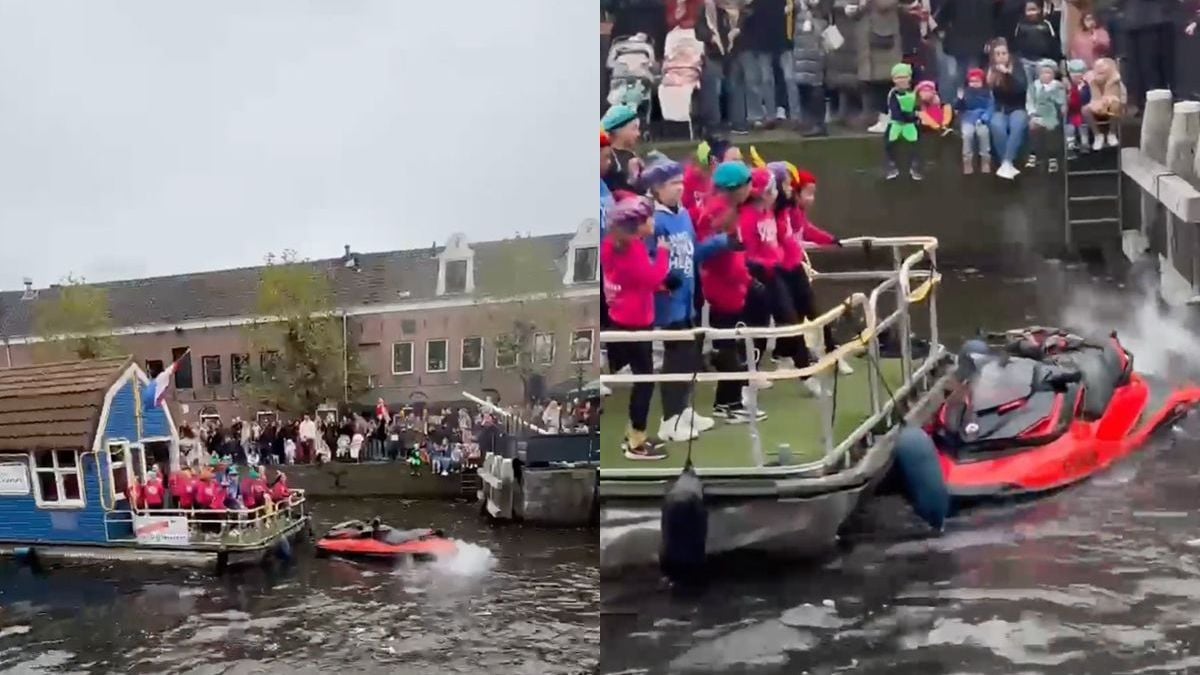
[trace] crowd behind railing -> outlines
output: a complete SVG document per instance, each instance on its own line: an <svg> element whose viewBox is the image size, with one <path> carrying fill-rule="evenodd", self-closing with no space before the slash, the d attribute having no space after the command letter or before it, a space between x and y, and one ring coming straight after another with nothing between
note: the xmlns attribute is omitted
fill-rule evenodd
<svg viewBox="0 0 1200 675"><path fill-rule="evenodd" d="M227 458L233 465L263 466L336 462L406 462L415 476L427 470L441 476L478 469L484 455L497 449L508 437L528 433L531 427L551 433L587 432L598 424L598 411L592 401L579 398L548 398L532 404L500 408L490 405L443 407L404 407L394 412L380 399L373 415L323 410L296 420L284 420L272 415L262 421L234 418L227 424L217 419L208 419L195 426L187 422L180 426L180 455L183 466L204 466L214 458Z"/></svg>
<svg viewBox="0 0 1200 675"><path fill-rule="evenodd" d="M902 0L898 3L867 0L601 0L602 107L628 107L636 113L631 124L639 136L651 121L685 122L693 135L744 134L756 129L793 128L807 136L826 136L830 125L888 135L888 147L911 140L909 156L919 158L917 138L957 134L962 136L964 172L994 172L1003 179L1016 177L1018 157L1027 156L1026 169L1041 165L1055 172L1060 150L1099 150L1118 142L1108 122L1139 113L1148 90L1168 87L1181 98L1200 95L1178 81L1191 72L1176 60L1176 42L1195 40L1200 1L1120 0ZM889 176L896 174L897 158L889 152Z"/></svg>

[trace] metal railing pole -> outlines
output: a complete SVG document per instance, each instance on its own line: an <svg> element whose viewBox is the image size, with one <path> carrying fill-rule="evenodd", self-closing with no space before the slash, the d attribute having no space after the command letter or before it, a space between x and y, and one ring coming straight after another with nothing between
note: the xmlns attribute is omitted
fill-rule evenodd
<svg viewBox="0 0 1200 675"><path fill-rule="evenodd" d="M934 353L940 344L940 339L938 327L937 300L938 284L933 283L930 288L927 300L930 324L930 358ZM936 249L932 249L928 251L929 261L932 275L937 275L937 270Z"/></svg>
<svg viewBox="0 0 1200 675"><path fill-rule="evenodd" d="M757 415L758 411L756 374L759 355L755 347L753 336L744 337L749 377L747 381L745 406L749 414L749 433L751 441L752 458L756 467L762 467L765 463Z"/></svg>
<svg viewBox="0 0 1200 675"><path fill-rule="evenodd" d="M896 293L897 309L900 313L899 332L902 371L906 380L910 377L913 371L912 366L911 341L911 324L909 314L909 300L910 284L903 268L903 260L899 248L892 248L894 268L897 278L897 288Z"/></svg>

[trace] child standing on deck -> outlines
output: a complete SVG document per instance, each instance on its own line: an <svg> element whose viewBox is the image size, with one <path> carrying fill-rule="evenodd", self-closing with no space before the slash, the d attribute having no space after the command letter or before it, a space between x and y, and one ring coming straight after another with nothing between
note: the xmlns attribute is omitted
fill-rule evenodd
<svg viewBox="0 0 1200 675"><path fill-rule="evenodd" d="M783 253L779 240L775 209L778 190L774 176L766 167L752 170L750 199L739 208L738 220L740 237L745 249L745 256L748 270L757 283L752 291L760 294L762 299L752 298L750 308L766 310L747 314L747 325L767 328L773 317L776 326L792 325L798 323L794 303L779 273L783 259ZM757 361L766 355L767 338L755 338L756 353L753 357ZM803 356L794 352L782 354L783 358L803 361Z"/></svg>
<svg viewBox="0 0 1200 675"><path fill-rule="evenodd" d="M744 321L753 282L748 269L737 223L738 208L750 199L751 183L751 170L741 161L722 162L713 172L714 194L706 201L704 211L697 225L698 240L703 244L721 232L728 234L728 245L725 250L714 253L702 263L700 272L703 294L709 306L709 326L719 329L733 328ZM714 401L714 417L731 424L747 423L751 417L742 402L741 391L748 383L744 380L726 380L717 383ZM747 354L742 340L722 339L713 341L714 354L713 363L718 372L737 372L745 370ZM756 419L763 420L767 416L759 410Z"/></svg>
<svg viewBox="0 0 1200 675"><path fill-rule="evenodd" d="M963 140L963 171L965 175L974 174L974 158L978 155L980 172L986 174L991 172L991 149L989 125L994 107L994 102L991 91L985 84L985 72L980 68L971 68L966 75L967 88L959 90L957 105L959 111L960 127Z"/></svg>
<svg viewBox="0 0 1200 675"><path fill-rule="evenodd" d="M923 176L919 170L917 101L915 93L911 90L912 68L907 62L894 65L891 72L893 85L887 96L887 108L889 115L888 127L884 135L887 164L885 176L887 180L895 180L900 174L897 159L897 153L901 144L909 146L907 157L908 171L912 179L916 181L922 180Z"/></svg>
<svg viewBox="0 0 1200 675"><path fill-rule="evenodd" d="M1086 152L1090 143L1088 134L1089 130L1083 119L1082 110L1090 101L1090 88L1084 78L1087 71L1087 67L1084 61L1079 59L1072 59L1067 65L1069 78L1066 87L1066 97L1067 103L1064 124L1067 152L1073 155L1077 149Z"/></svg>
<svg viewBox="0 0 1200 675"><path fill-rule="evenodd" d="M1055 62L1048 59L1044 59L1038 63L1038 79L1031 83L1027 95L1027 109L1029 120L1032 148L1026 163L1026 168L1037 168L1039 155L1047 158L1047 171L1054 174L1058 169L1058 145L1056 141L1061 138L1060 127L1060 120L1066 109L1066 93L1062 82L1057 79L1057 68Z"/></svg>
<svg viewBox="0 0 1200 675"><path fill-rule="evenodd" d="M654 234L657 239L666 239L670 264L664 288L655 295L654 324L656 328L668 330L685 330L696 326L693 294L696 267L715 251L727 248L728 236L722 232L711 236L702 244L697 243L695 230L688 212L681 204L684 188L683 167L674 161L664 158L648 166L643 174L642 179L654 200ZM715 423L712 419L697 414L690 404L691 384L673 382L660 384L663 416L657 437L665 441L687 441L712 428ZM663 373L695 373L699 368L699 353L695 341L664 340ZM663 254L660 249L651 255L656 259Z"/></svg>
<svg viewBox="0 0 1200 675"><path fill-rule="evenodd" d="M600 258L610 326L612 331L640 331L652 328L654 321L654 295L667 278L670 260L667 239L658 238L656 258L652 261L643 240L654 232L653 206L648 199L637 197L619 202L610 212L606 236L601 245ZM634 460L660 460L666 457L657 443L651 443L646 434L648 414L654 388L652 383L635 383L632 388L629 406L629 424L622 448L626 458ZM636 342L614 342L607 345L609 369L614 373L628 366L635 375L653 373L652 341Z"/></svg>

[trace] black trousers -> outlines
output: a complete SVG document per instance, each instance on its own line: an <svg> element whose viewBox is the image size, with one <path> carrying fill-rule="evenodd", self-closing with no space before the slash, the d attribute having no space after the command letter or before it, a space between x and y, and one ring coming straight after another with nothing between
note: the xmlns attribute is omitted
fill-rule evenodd
<svg viewBox="0 0 1200 675"><path fill-rule="evenodd" d="M700 346L695 340L689 341L664 341L662 373L694 373L698 371ZM660 392L662 403L663 420L667 420L681 413L688 407L693 384L689 382L665 382L660 384ZM693 328L690 321L672 323L664 328L668 330L683 330Z"/></svg>
<svg viewBox="0 0 1200 675"><path fill-rule="evenodd" d="M797 316L803 320L811 320L817 318L816 299L807 274L801 265L792 270L782 270L781 278L791 294ZM793 356L797 368L804 368L813 363L815 357L802 335L777 339L775 354L777 358ZM834 345L831 326L827 323L823 328L824 338L827 349L832 349Z"/></svg>
<svg viewBox="0 0 1200 675"><path fill-rule="evenodd" d="M1144 107L1146 91L1158 88L1173 89L1174 80L1175 40L1175 25L1170 23L1136 29L1128 32L1128 51L1130 59L1130 73L1133 77L1129 92L1129 100L1140 108Z"/></svg>
<svg viewBox="0 0 1200 675"><path fill-rule="evenodd" d="M885 131L883 135L884 143L884 151L889 167L903 167L910 170L920 164L919 142L909 142L902 139L891 141L889 131Z"/></svg>
<svg viewBox="0 0 1200 675"><path fill-rule="evenodd" d="M744 370L746 366L746 352L743 340L721 339L713 341L714 354L713 365L718 372L736 372ZM714 399L714 406L737 406L741 404L741 391L749 382L745 380L724 380L717 383ZM741 313L728 314L720 312L710 307L709 324L712 328L723 329L733 328L744 319Z"/></svg>
<svg viewBox="0 0 1200 675"><path fill-rule="evenodd" d="M750 265L751 274L761 285L761 289L751 289L751 297L747 300L746 324L755 327L768 327L772 318L777 326L793 325L799 322L791 294L778 269L769 271L757 265ZM791 351L781 351L776 344L776 354L784 358L801 359L797 351L796 343L792 342L789 347ZM767 338L756 338L754 342L758 358L766 353Z"/></svg>
<svg viewBox="0 0 1200 675"><path fill-rule="evenodd" d="M653 372L652 341L644 342L614 342L607 345L608 360L610 371L614 374L628 365L634 375L649 374ZM647 428L647 418L654 391L654 383L637 383L632 386L629 408L630 425L637 431L645 432ZM618 331L633 330L612 325L612 329Z"/></svg>

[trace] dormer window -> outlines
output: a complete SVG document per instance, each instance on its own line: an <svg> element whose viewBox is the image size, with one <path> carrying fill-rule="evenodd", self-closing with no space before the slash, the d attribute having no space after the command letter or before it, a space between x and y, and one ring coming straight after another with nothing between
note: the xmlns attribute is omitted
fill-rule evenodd
<svg viewBox="0 0 1200 675"><path fill-rule="evenodd" d="M437 286L437 295L470 293L474 292L474 252L467 243L465 235L457 233L450 237L445 247L439 255L439 268Z"/></svg>
<svg viewBox="0 0 1200 675"><path fill-rule="evenodd" d="M566 268L563 280L564 285L593 283L599 280L599 258L598 254L600 241L598 221L589 219L582 222L569 244L566 261Z"/></svg>

